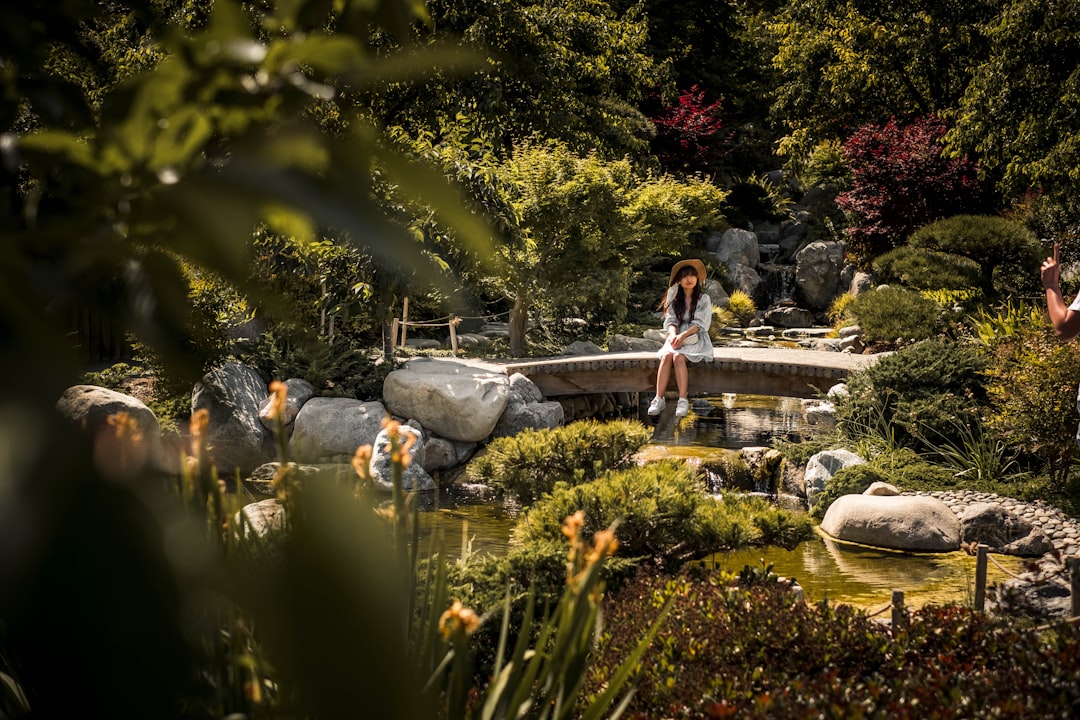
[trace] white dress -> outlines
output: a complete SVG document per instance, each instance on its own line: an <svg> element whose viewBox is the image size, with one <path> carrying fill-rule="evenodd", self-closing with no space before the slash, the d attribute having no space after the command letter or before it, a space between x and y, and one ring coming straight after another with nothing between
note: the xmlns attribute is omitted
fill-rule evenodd
<svg viewBox="0 0 1080 720"><path fill-rule="evenodd" d="M683 354L690 362L698 362L713 359L714 351L708 332L712 317L712 306L710 297L703 292L699 297L696 309L692 317L676 318L672 300L676 292L682 290L677 284L670 287L667 298L667 306L663 319L663 327L666 331L669 326L675 326L677 333L685 332L692 324L698 326L698 332L687 337L679 349L671 348L670 339L666 340L664 345L658 352L658 357L663 357L667 354Z"/></svg>

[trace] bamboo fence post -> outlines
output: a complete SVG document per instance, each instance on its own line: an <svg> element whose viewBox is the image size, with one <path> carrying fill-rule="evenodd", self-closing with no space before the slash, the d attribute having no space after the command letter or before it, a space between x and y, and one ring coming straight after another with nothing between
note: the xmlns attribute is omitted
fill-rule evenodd
<svg viewBox="0 0 1080 720"><path fill-rule="evenodd" d="M891 620L894 631L902 627L906 624L906 614L904 604L904 592L901 590L892 590L892 605Z"/></svg>
<svg viewBox="0 0 1080 720"><path fill-rule="evenodd" d="M977 547L974 602L976 611L983 612L985 608L985 590L987 575L987 563L988 545L980 543Z"/></svg>
<svg viewBox="0 0 1080 720"><path fill-rule="evenodd" d="M406 338L408 322L408 310L409 300L406 296L403 301L403 311L401 327L400 347L404 348L406 343Z"/></svg>
<svg viewBox="0 0 1080 720"><path fill-rule="evenodd" d="M449 328L452 352L455 357L458 351L456 329L457 325L461 322L461 318L452 315L449 322Z"/></svg>

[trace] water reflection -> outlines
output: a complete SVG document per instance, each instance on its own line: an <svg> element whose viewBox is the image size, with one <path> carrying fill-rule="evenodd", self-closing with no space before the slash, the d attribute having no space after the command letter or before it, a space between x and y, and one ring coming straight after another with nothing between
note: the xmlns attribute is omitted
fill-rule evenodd
<svg viewBox="0 0 1080 720"><path fill-rule="evenodd" d="M769 446L773 438L796 439L808 434L808 426L804 417L801 399L797 398L727 393L716 397L695 398L692 402L693 413L680 421L674 417L674 403L669 403L667 410L658 417L650 419L645 411L647 400L642 403L639 417L654 425L653 445L694 445L726 449L737 449L750 446Z"/></svg>
<svg viewBox="0 0 1080 720"><path fill-rule="evenodd" d="M889 602L893 590L903 590L909 608L931 603L972 603L975 559L961 552L942 554L912 554L841 543L821 534L790 551L771 546L714 555L706 561L737 574L746 565L772 564L775 573L798 580L810 602L829 599L874 611ZM673 402L659 418L648 419L645 402L639 409L641 420L655 424L653 439L642 455L654 460L663 457L697 457L710 450L736 450L743 447L769 445L774 436L793 439L810 433L798 398L728 394L693 400L694 413L676 423ZM514 515L497 502L442 492L431 500L431 511L421 513L422 532L426 538L440 538L437 550L450 559L458 558L464 550L501 556L507 549ZM992 562L988 569L988 586L1008 578ZM1022 563L1016 559L997 558L1008 569L1017 571Z"/></svg>
<svg viewBox="0 0 1080 720"><path fill-rule="evenodd" d="M888 603L893 590L903 590L907 606L917 607L927 604L972 603L974 594L975 558L962 552L931 554L899 552L839 542L819 533L817 537L802 544L792 551L771 547L716 554L705 560L709 564L737 574L746 564L755 567L771 564L776 574L797 580L804 590L808 601L814 602L826 599L874 610ZM1008 579L1005 573L990 562L988 569L988 585ZM997 558L998 562L1015 572L1022 562L1014 558Z"/></svg>

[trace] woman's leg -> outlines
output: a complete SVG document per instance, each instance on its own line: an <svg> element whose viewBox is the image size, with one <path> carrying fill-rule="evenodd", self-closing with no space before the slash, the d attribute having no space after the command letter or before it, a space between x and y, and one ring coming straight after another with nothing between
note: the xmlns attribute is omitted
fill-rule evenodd
<svg viewBox="0 0 1080 720"><path fill-rule="evenodd" d="M665 395L670 378L673 358L678 356L675 354L669 353L661 356L657 374L656 397L662 397Z"/></svg>
<svg viewBox="0 0 1080 720"><path fill-rule="evenodd" d="M678 390L679 398L687 398L688 392L688 375L687 360L685 356L681 354L674 354L673 360L676 382Z"/></svg>

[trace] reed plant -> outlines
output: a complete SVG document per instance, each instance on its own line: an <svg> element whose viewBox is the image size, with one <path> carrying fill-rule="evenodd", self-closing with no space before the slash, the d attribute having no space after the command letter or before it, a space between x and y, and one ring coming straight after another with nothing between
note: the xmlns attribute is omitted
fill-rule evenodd
<svg viewBox="0 0 1080 720"><path fill-rule="evenodd" d="M481 616L450 594L446 562L427 555L419 535L418 511L411 496L400 489L403 470L411 461L410 437L387 419L393 486L391 498L373 493L368 472L372 448L358 448L351 471L302 479L290 459L281 418L286 398L284 384L272 384L279 466L273 485L285 520L277 529L259 529L243 509L250 499L239 484L228 490L212 464L206 413L195 413L179 477L168 481L164 492L99 485L92 492L112 495L111 532L129 522L167 540L165 553L148 555L127 544L99 543L93 534L84 535L103 564L127 579L128 585L90 584L74 602L97 607L139 607L117 593L158 578L161 598L143 593L146 615L109 613L109 630L81 626L65 633L73 651L89 636L100 644L61 655L35 656L34 630L41 631L40 644L53 647L57 637L46 626L48 607L0 619L0 709L5 718L51 717L62 705L58 687L73 678L83 714L90 717L301 718L377 717L386 719L565 718L585 707L582 718L619 717L641 653L625 661L607 691L580 702L582 678L602 625L603 566L618 545L616 522L589 538L583 531L584 515L574 513L562 526L567 549L564 591L548 613L533 593L526 593L527 620L516 634L509 633L509 602ZM476 671L471 643L476 629L488 623L501 623L495 667L490 676ZM111 427L127 442L139 441L120 417ZM641 652L665 616L659 611L652 631L643 634ZM146 617L165 626L155 634L143 630ZM51 576L35 579L34 586L64 585ZM12 633L7 620L30 617ZM79 684L76 666L96 685ZM88 509L99 504L86 495Z"/></svg>

